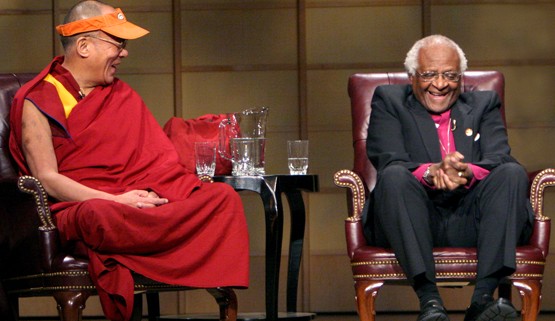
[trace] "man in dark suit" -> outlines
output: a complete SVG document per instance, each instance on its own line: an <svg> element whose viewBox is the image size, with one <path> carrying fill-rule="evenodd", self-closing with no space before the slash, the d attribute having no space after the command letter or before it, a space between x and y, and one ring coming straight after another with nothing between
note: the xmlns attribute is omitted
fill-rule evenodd
<svg viewBox="0 0 555 321"><path fill-rule="evenodd" d="M372 102L372 113L368 132L367 155L378 172L378 179L365 215L365 230L368 240L380 246L391 247L419 298L421 310L417 321L442 321L449 320L435 282L435 270L432 248L436 246L478 247L478 266L476 286L467 312L464 321L490 321L515 320L517 313L509 301L502 298L495 300L493 294L502 278L513 273L516 267L515 247L530 236L533 213L527 198L528 178L525 170L510 154L507 135L500 111L500 101L495 92L475 92L461 93L461 76L468 66L465 55L457 44L445 36L435 35L417 41L407 55L405 63L412 85L383 86L376 89Z"/></svg>

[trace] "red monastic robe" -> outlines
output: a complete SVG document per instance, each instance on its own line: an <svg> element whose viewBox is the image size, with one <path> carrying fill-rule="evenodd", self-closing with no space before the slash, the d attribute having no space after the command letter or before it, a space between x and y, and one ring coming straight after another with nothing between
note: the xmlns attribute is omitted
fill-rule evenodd
<svg viewBox="0 0 555 321"><path fill-rule="evenodd" d="M248 286L249 263L248 234L241 199L232 188L222 183L204 183L181 166L175 149L137 93L118 78L111 85L97 87L82 100L79 95L79 87L69 72L62 67L63 57L57 57L51 64L17 93L11 111L11 126L10 149L20 169L21 174L31 174L22 153L21 121L24 98L30 100L50 121L53 137L53 143L60 173L84 185L110 193L117 194L136 189L152 190L162 197L169 199L169 203L152 209L140 209L110 201L95 199L82 202L60 202L52 204L51 208L63 242L79 241L85 244L90 261L89 270L98 291L105 314L110 320L129 320L133 305L133 282L130 270L164 283L195 287ZM50 72L78 101L67 118L57 92L52 84L42 80Z"/></svg>

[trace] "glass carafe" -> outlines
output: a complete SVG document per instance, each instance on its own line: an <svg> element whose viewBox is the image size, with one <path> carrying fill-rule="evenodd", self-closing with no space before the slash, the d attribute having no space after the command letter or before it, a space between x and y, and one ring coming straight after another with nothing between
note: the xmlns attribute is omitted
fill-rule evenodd
<svg viewBox="0 0 555 321"><path fill-rule="evenodd" d="M266 126L268 114L268 107L255 108L247 109L240 112L228 113L226 119L222 120L219 126L219 152L221 156L232 161L233 167L232 175L236 173L236 163L233 158L233 154L231 141L234 139L245 139L252 140L254 146L249 156L252 161L252 169L251 175L265 175L265 161L264 156L266 140Z"/></svg>

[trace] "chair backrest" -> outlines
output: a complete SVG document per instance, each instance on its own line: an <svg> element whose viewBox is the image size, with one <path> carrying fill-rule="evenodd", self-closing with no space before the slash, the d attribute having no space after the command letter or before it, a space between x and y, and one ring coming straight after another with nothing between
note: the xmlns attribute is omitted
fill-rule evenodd
<svg viewBox="0 0 555 321"><path fill-rule="evenodd" d="M9 126L9 117L11 105L14 96L18 89L25 83L33 78L36 74L8 74L0 74L0 179L16 178L16 172L12 163L8 145L10 129Z"/></svg>
<svg viewBox="0 0 555 321"><path fill-rule="evenodd" d="M349 78L348 87L348 91L351 101L352 123L352 130L354 154L354 164L353 171L359 175L365 184L366 192L372 190L376 181L376 171L368 159L366 152L366 145L367 133L371 111L371 101L376 87L381 85L396 84L411 84L406 72L394 72L392 73L360 73L354 74ZM504 77L502 73L497 71L468 71L464 73L461 83L463 92L492 90L497 92L500 97L502 105L500 109L504 120L505 119L504 106Z"/></svg>

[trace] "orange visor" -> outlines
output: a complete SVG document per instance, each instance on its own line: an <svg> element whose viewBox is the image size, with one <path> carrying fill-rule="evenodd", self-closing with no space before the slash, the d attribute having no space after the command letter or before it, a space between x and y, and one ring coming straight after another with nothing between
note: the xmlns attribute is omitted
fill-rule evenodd
<svg viewBox="0 0 555 321"><path fill-rule="evenodd" d="M149 31L138 26L128 21L119 7L112 13L75 21L65 24L56 26L56 29L59 34L63 36L70 36L85 32L101 30L109 34L122 39L135 39L143 36L149 33Z"/></svg>

